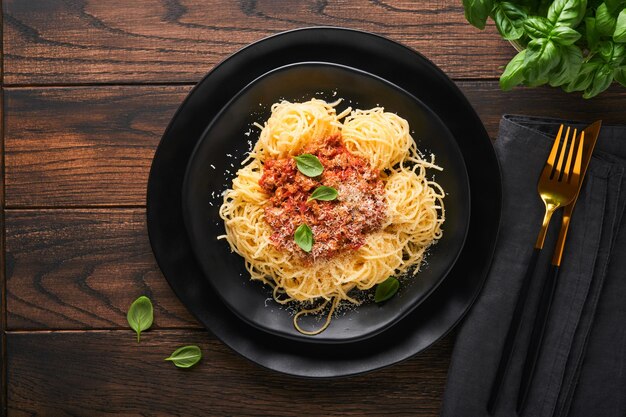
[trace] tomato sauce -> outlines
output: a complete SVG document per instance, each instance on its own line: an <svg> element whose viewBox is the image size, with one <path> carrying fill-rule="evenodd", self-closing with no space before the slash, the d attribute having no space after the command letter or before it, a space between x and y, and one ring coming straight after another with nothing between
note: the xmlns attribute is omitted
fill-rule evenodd
<svg viewBox="0 0 626 417"><path fill-rule="evenodd" d="M344 251L357 249L363 245L367 234L380 229L386 216L386 208L384 185L379 172L371 167L367 160L348 151L344 145L340 136L336 135L307 146L301 152L315 155L324 167L323 173L319 177L311 178L299 172L293 157L266 160L259 184L270 197L265 209L265 219L272 229L271 243L281 250L287 250L300 257L311 260L330 258ZM314 243L311 252L307 254L294 242L294 231L303 223L307 224L313 232ZM313 191L320 185L332 187L338 191L338 199L331 201L307 201Z"/></svg>

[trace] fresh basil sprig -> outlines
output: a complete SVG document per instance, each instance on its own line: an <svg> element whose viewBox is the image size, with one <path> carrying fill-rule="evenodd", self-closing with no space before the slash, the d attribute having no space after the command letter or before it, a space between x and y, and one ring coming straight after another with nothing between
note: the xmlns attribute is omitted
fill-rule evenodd
<svg viewBox="0 0 626 417"><path fill-rule="evenodd" d="M295 231L294 236L294 240L297 245L303 250L308 253L312 250L313 240L313 234L311 229L308 225L303 223Z"/></svg>
<svg viewBox="0 0 626 417"><path fill-rule="evenodd" d="M584 98L591 98L606 90L614 80L626 87L626 0L514 0L508 1L464 0L465 14L470 24L482 29L488 16L493 19L502 37L526 47L509 62L500 78L500 86L504 91L519 85L536 86L546 84L561 88L567 92L582 91Z"/></svg>
<svg viewBox="0 0 626 417"><path fill-rule="evenodd" d="M180 368L189 368L199 362L202 357L201 349L198 346L192 345L177 348L168 358L165 358L166 361L170 361L174 363L174 365Z"/></svg>
<svg viewBox="0 0 626 417"><path fill-rule="evenodd" d="M303 174L309 177L316 177L322 174L324 169L321 163L317 157L311 154L303 154L298 156L294 157L298 170Z"/></svg>
<svg viewBox="0 0 626 417"><path fill-rule="evenodd" d="M307 202L314 200L329 201L335 200L338 196L338 192L335 188L323 185L316 188L311 195L307 200Z"/></svg>
<svg viewBox="0 0 626 417"><path fill-rule="evenodd" d="M377 285L374 299L376 303L380 303L388 300L395 295L399 288L399 281L394 277L391 276L381 283Z"/></svg>
<svg viewBox="0 0 626 417"><path fill-rule="evenodd" d="M137 342L140 341L141 332L149 329L153 322L153 306L149 298L145 296L139 296L131 305L127 313L127 320L130 326L137 334Z"/></svg>

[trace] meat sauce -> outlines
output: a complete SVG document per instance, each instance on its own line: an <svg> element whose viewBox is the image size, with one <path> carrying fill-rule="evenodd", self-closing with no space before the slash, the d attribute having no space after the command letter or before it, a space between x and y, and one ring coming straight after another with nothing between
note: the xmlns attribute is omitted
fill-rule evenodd
<svg viewBox="0 0 626 417"><path fill-rule="evenodd" d="M293 157L266 160L259 184L270 197L265 209L265 219L272 229L271 243L280 249L288 251L306 260L327 259L347 250L355 250L363 245L368 234L381 228L386 215L386 207L384 185L377 170L373 169L367 160L349 152L343 144L340 136L336 135L307 146L301 152L315 155L324 167L323 174L312 179L299 172ZM314 242L311 252L307 254L294 242L294 231L303 223L308 225L312 230ZM307 200L315 189L322 185L333 187L338 191L338 199L331 201Z"/></svg>

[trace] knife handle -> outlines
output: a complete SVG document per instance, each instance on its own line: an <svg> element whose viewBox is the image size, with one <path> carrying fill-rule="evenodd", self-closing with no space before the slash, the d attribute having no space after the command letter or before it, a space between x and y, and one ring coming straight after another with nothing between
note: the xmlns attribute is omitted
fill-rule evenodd
<svg viewBox="0 0 626 417"><path fill-rule="evenodd" d="M511 358L516 337L520 327L522 316L528 293L541 248L535 248L529 261L525 276L522 283L513 314L508 330L495 377L491 387L490 396L487 405L487 410L489 414L493 414L508 365Z"/></svg>
<svg viewBox="0 0 626 417"><path fill-rule="evenodd" d="M522 414L526 405L529 392L540 353L543 340L547 326L553 298L555 292L559 270L559 265L551 265L548 275L543 287L540 300L535 318L525 362L523 368L519 391L518 393L517 410L518 414Z"/></svg>

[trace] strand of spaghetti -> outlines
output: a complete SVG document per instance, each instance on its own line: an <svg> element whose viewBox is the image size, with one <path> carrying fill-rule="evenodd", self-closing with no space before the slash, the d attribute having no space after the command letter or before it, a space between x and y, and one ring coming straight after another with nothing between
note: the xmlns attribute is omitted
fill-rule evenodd
<svg viewBox="0 0 626 417"><path fill-rule="evenodd" d="M293 318L294 326L300 333L307 335L315 335L320 333L326 329L329 326L333 313L337 307L340 298L334 297L333 301L324 323L320 328L313 331L308 331L301 328L298 323L298 318L303 315L314 314L323 310L330 301L331 300L326 300L322 305L316 308L312 309L307 309L299 311Z"/></svg>

